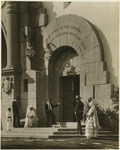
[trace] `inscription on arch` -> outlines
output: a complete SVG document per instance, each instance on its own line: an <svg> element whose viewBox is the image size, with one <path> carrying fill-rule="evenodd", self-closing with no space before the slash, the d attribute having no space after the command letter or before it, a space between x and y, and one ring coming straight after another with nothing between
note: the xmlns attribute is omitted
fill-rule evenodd
<svg viewBox="0 0 120 150"><path fill-rule="evenodd" d="M56 29L48 36L46 40L51 39L51 42L56 38L62 35L71 35L79 40L81 40L81 37L71 30L69 31L63 31L62 33L62 29L64 29L68 28L76 30L78 32L82 33L82 31L80 29L73 26L63 26L63 27ZM61 32L58 31L61 30ZM53 37L53 35L54 35L54 36Z"/></svg>
<svg viewBox="0 0 120 150"><path fill-rule="evenodd" d="M98 40L98 38L96 32L93 27L88 21L81 17L74 15L65 15L60 17L59 17L48 25L43 32L43 36L44 44L45 51L49 51L48 46L51 43L55 46L51 48L51 51L55 51L58 48L62 46L68 46L72 47L77 51L79 55L84 58L86 55L86 60L88 56L90 51L94 54L97 50L100 55L101 52L101 48L100 43ZM100 57L102 56L98 56Z"/></svg>

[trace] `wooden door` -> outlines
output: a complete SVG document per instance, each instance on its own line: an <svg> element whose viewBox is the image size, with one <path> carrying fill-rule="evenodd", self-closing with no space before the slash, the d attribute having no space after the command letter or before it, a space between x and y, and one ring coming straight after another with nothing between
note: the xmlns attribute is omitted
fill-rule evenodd
<svg viewBox="0 0 120 150"><path fill-rule="evenodd" d="M63 121L66 122L70 122L74 121L74 106L75 102L74 98L76 94L77 96L79 93L79 76L68 76L66 77L62 77L62 101L63 101L62 103L63 107L62 105L63 111Z"/></svg>

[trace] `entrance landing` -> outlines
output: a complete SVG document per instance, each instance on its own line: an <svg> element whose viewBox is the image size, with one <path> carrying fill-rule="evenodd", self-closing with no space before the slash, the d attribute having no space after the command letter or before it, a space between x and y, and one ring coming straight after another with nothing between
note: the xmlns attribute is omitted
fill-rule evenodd
<svg viewBox="0 0 120 150"><path fill-rule="evenodd" d="M83 133L82 135L78 135L77 132L77 128L78 127L74 126L78 124L75 122L69 122L71 123L66 123L66 126L62 127L63 126L59 126L59 124L53 127L47 127L31 128L13 128L12 131L1 131L1 138L8 139L14 138L31 139L52 138L52 139L55 138L73 138L78 137L80 138L85 137L85 125L82 125L82 129ZM110 131L104 129L100 129L98 133L99 137L118 137L118 132L117 134L113 133Z"/></svg>
<svg viewBox="0 0 120 150"><path fill-rule="evenodd" d="M40 138L47 138L50 136L48 135L53 135L53 132L57 132L58 130L58 128L52 128L54 127L48 128L44 127L40 127L38 128L13 128L12 131L1 131L1 137L4 138L23 138L27 139L31 138L35 139Z"/></svg>

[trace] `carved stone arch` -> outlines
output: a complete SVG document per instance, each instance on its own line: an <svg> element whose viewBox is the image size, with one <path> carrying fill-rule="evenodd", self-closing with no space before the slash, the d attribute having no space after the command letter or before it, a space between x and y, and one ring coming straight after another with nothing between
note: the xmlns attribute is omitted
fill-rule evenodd
<svg viewBox="0 0 120 150"><path fill-rule="evenodd" d="M45 58L47 58L47 61L51 56L52 52L53 52L57 49L62 46L69 46L74 48L77 52L81 60L82 58L83 62L84 63L95 62L99 62L103 60L103 51L100 39L93 26L90 22L83 18L79 16L71 14L67 15L64 15L57 18L55 20L48 24L48 25L43 32L43 46L45 50L46 56L45 54Z"/></svg>
<svg viewBox="0 0 120 150"><path fill-rule="evenodd" d="M65 66L66 62L66 60L70 61L74 64L74 58L77 63L73 66L72 75L75 73L80 76L80 84L79 82L80 89L79 93L81 97L85 100L86 100L91 97L97 101L97 103L99 103L102 108L110 108L111 106L111 97L113 90L113 85L110 84L109 76L109 72L106 69L106 64L104 61L102 44L98 34L97 33L94 27L90 22L83 18L79 16L71 14L67 14L69 15L64 15L57 18L53 21L47 25L42 34L43 36L43 46L45 53L44 58L46 69L46 70L48 77L48 95L54 99L59 99L59 87L60 89L59 81L59 77L64 76L63 70ZM59 49L59 54L55 56L58 61L55 61L57 62L51 61L52 57L56 54ZM71 60L71 55L70 57L72 50L73 52L72 61ZM63 59L67 53L67 59L65 60ZM74 56L74 51L78 55ZM68 49L68 54L66 51L66 49ZM51 68L48 66L52 66Z"/></svg>

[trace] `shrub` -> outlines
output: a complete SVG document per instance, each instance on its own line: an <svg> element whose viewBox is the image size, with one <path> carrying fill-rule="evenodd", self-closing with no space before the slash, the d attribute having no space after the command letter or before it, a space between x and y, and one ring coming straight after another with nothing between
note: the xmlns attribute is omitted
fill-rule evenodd
<svg viewBox="0 0 120 150"><path fill-rule="evenodd" d="M119 126L119 89L118 86L114 93L112 97L113 106L113 110L107 109L108 110L104 110L97 104L96 106L98 115L99 123L102 128L107 128L107 129L112 131L114 132L118 132Z"/></svg>
<svg viewBox="0 0 120 150"><path fill-rule="evenodd" d="M114 108L114 112L115 110L117 114L119 111L119 88L118 86L114 92L113 96L112 97L113 106Z"/></svg>

